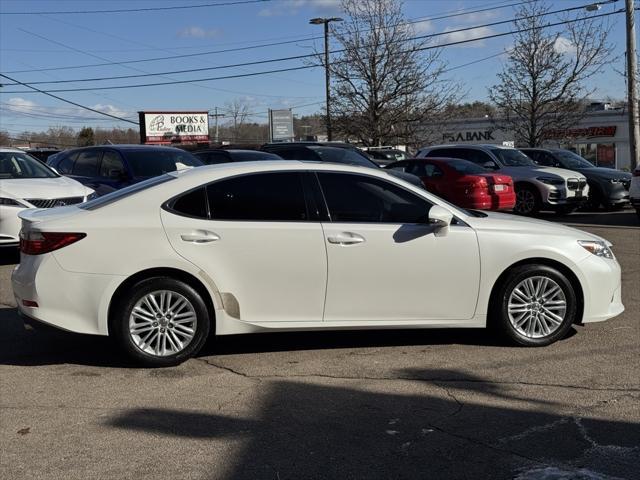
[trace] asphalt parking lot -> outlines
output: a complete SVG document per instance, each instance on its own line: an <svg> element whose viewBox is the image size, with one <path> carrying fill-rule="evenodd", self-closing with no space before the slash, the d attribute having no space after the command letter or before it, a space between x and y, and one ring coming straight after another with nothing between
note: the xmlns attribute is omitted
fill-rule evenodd
<svg viewBox="0 0 640 480"><path fill-rule="evenodd" d="M14 309L9 278L16 257L5 251L0 274L0 477L6 479L170 478L175 479L283 479L319 478L556 479L640 478L640 226L634 212L628 211L543 218L571 223L610 240L622 266L624 314L609 321L575 328L567 338L547 348L532 349L507 347L483 330L442 330L274 334L224 337L208 346L198 357L172 369L138 369L121 362L114 354L109 339L24 329Z"/></svg>

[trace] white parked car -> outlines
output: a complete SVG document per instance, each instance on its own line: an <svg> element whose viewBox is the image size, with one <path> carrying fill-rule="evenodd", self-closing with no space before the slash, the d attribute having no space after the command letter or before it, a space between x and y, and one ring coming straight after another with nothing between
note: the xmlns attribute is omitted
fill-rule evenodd
<svg viewBox="0 0 640 480"><path fill-rule="evenodd" d="M79 203L91 198L94 192L76 181L60 175L50 168L24 152L20 150L11 148L0 148L0 246L17 245L19 240L18 236L21 224L18 214L27 208L48 208Z"/></svg>
<svg viewBox="0 0 640 480"><path fill-rule="evenodd" d="M630 202L635 209L638 216L640 219L640 164L635 168L631 182L629 192L629 196Z"/></svg>
<svg viewBox="0 0 640 480"><path fill-rule="evenodd" d="M74 332L113 336L129 356L146 365L174 365L196 354L211 331L218 335L290 330L471 327L495 326L515 343L530 346L547 345L562 338L573 323L603 321L621 313L621 271L607 241L597 236L557 224L504 214L464 211L415 186L379 170L355 166L288 161L265 161L214 165L156 177L77 206L22 212L21 262L11 276L18 308L25 317Z"/></svg>
<svg viewBox="0 0 640 480"><path fill-rule="evenodd" d="M549 209L561 214L568 214L587 201L589 189L586 177L578 172L561 168L540 166L520 151L513 148L496 145L445 145L439 146L425 147L419 150L417 157L448 157L465 159L491 170L508 175L513 178L516 194L515 212L526 215L534 214L542 209Z"/></svg>

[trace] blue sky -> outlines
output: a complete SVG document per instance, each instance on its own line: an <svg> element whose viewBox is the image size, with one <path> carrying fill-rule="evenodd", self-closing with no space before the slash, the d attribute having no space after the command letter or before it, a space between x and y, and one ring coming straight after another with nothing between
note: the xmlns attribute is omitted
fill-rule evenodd
<svg viewBox="0 0 640 480"><path fill-rule="evenodd" d="M133 13L6 15L10 12L25 12L127 9L215 3L221 0L0 0L0 71L26 83L30 82L140 74L241 63L311 53L315 42L318 50L323 49L320 43L309 38L321 35L321 26L307 24L311 17L340 15L339 0L275 0L259 3L176 10ZM308 114L318 110L324 98L324 77L321 68L252 77L165 86L84 92L57 93L61 97L119 116L136 118L137 110L208 110L240 97L250 104L256 120L266 121L267 108L294 108L295 114ZM99 116L38 93L0 93L0 129L15 133L27 130L36 131L55 125L132 126L109 119L95 120ZM494 7L488 11L414 24L418 34L441 32L513 18L514 7L498 8L518 1L476 0L409 0L404 3L405 14L408 20L486 7ZM36 85L42 89L147 83L237 74L299 66L301 60L193 73L88 83ZM613 70L624 69L624 15L609 16L614 27L611 39L621 60L591 81L597 98L624 98L625 92L624 78ZM450 72L449 76L460 81L467 93L464 101L485 100L487 87L494 83L503 58L496 57ZM443 49L442 58L452 67L500 53L510 46L511 37L502 37ZM246 47L296 39L301 40L291 44L150 62L34 72L23 71L183 55L216 50ZM509 30L508 24L438 37L439 42L460 40L470 35L483 36ZM553 10L591 3L585 0L549 0ZM24 87L6 85L0 92L25 91ZM620 8L623 3L602 7L601 13Z"/></svg>

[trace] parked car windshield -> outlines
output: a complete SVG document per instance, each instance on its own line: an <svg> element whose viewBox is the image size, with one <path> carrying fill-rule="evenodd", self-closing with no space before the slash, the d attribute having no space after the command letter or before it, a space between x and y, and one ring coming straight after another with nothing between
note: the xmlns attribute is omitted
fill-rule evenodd
<svg viewBox="0 0 640 480"><path fill-rule="evenodd" d="M363 166L371 168L379 168L376 164L362 155L348 149L332 147L316 146L309 146L308 148L314 151L323 161L328 162L346 164Z"/></svg>
<svg viewBox="0 0 640 480"><path fill-rule="evenodd" d="M463 160L450 160L446 163L453 168L458 172L465 174L474 175L479 174L483 174L487 173L487 170L471 162Z"/></svg>
<svg viewBox="0 0 640 480"><path fill-rule="evenodd" d="M578 155L570 151L562 150L552 152L554 156L559 160L563 167L568 169L581 168L592 168L595 166L585 159Z"/></svg>
<svg viewBox="0 0 640 480"><path fill-rule="evenodd" d="M50 168L46 166L36 159L25 153L17 152L0 152L0 179L22 179L45 178L55 178L59 176Z"/></svg>
<svg viewBox="0 0 640 480"><path fill-rule="evenodd" d="M175 179L175 176L165 174L160 176L153 177L143 181L130 185L127 187L111 192L107 194L80 204L79 207L86 210L95 210L120 200L147 189Z"/></svg>
<svg viewBox="0 0 640 480"><path fill-rule="evenodd" d="M536 166L535 162L528 157L520 151L515 149L492 149L492 153L506 166Z"/></svg>
<svg viewBox="0 0 640 480"><path fill-rule="evenodd" d="M185 151L171 150L164 150L160 148L152 150L133 150L124 152L135 177L153 177L184 168L202 166L202 162L190 153Z"/></svg>

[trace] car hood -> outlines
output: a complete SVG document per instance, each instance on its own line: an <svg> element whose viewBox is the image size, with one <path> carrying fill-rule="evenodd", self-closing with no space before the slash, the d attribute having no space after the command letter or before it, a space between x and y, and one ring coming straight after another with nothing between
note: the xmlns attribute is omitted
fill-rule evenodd
<svg viewBox="0 0 640 480"><path fill-rule="evenodd" d="M580 173L584 174L588 178L599 178L608 180L613 179L622 179L629 180L633 177L631 173L603 167L594 167L590 168L579 169Z"/></svg>
<svg viewBox="0 0 640 480"><path fill-rule="evenodd" d="M0 179L0 195L16 199L23 199L27 198L34 199L48 199L85 196L91 194L93 190L70 178L62 176L53 178L15 179Z"/></svg>
<svg viewBox="0 0 640 480"><path fill-rule="evenodd" d="M610 244L607 240L587 232L561 224L537 219L510 214L486 211L486 217L479 217L468 220L476 230L497 230L507 232L514 232L536 234L547 234L568 236L582 240L596 240L603 241Z"/></svg>
<svg viewBox="0 0 640 480"><path fill-rule="evenodd" d="M551 175L560 177L564 179L575 178L584 178L584 175L575 171L554 167L534 166L512 167L505 166L505 167L500 168L499 172L505 174L510 175L515 181L527 179L534 179L541 176L547 176Z"/></svg>

